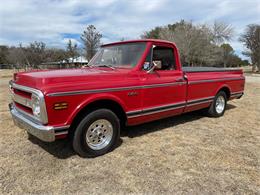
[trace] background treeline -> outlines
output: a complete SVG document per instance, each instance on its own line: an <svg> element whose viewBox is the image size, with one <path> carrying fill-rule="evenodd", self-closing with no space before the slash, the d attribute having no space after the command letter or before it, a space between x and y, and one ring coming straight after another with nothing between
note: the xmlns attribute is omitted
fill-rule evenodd
<svg viewBox="0 0 260 195"><path fill-rule="evenodd" d="M0 64L12 64L16 68L30 69L41 68L39 65L43 63L51 63L56 62L71 63L75 59L80 56L85 56L87 60L90 60L97 50L101 43L102 34L97 31L94 25L89 25L86 29L81 36L81 40L84 47L80 49L77 44L73 42L69 39L65 49L61 48L51 48L47 47L45 43L37 41L35 41L26 46L20 44L17 47L13 46L10 47L5 45L0 45Z"/></svg>
<svg viewBox="0 0 260 195"><path fill-rule="evenodd" d="M234 50L231 45L227 42L231 40L234 36L234 32L233 28L229 25L222 22L216 22L212 25L204 25L198 24L196 25L191 22L180 20L182 21L173 24L169 24L166 26L159 26L149 31L145 32L142 36L144 38L162 39L171 41L176 43L179 50L182 64L188 66L211 66L232 67L248 65L250 63L246 60L242 60L239 56L235 54Z"/></svg>
<svg viewBox="0 0 260 195"><path fill-rule="evenodd" d="M142 34L140 37L145 38L162 39L175 42L179 50L182 64L188 66L211 66L232 67L248 65L250 63L246 60L242 60L239 56L235 54L234 50L228 42L234 38L234 30L231 25L221 22L214 22L212 25L198 24L182 20L173 24L169 24L165 26L158 26ZM31 43L25 46L21 44L17 47L11 46L0 45L0 64L12 64L20 68L38 68L39 64L43 63L64 61L68 60L72 60L80 56L85 56L89 61L97 50L101 43L102 34L98 31L94 25L89 25L80 36L83 48L79 48L78 45L69 40L65 49L59 48L48 48L45 43L37 41ZM249 24L242 35L240 35L239 40L244 45L246 49L242 54L249 57L253 65L259 69L260 69L260 25L256 24Z"/></svg>
<svg viewBox="0 0 260 195"><path fill-rule="evenodd" d="M28 46L24 46L21 44L17 47L0 46L0 64L12 64L16 66L14 67L21 68L38 68L38 65L45 62L49 62L60 61L70 57L70 53L69 50L53 48L46 48L46 44L42 42L38 42L36 41L34 42L29 44Z"/></svg>

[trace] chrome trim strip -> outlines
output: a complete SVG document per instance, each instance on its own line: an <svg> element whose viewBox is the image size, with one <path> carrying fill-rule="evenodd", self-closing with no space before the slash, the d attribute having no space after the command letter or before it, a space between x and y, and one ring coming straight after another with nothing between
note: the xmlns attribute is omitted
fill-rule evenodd
<svg viewBox="0 0 260 195"><path fill-rule="evenodd" d="M227 78L219 79L205 80L191 81L188 82L188 84L195 84L204 83L213 82L228 81L243 80L245 80L245 78L240 78L242 77L238 78Z"/></svg>
<svg viewBox="0 0 260 195"><path fill-rule="evenodd" d="M241 69L225 68L221 68L207 67L203 67L203 68L204 69L199 69L197 70L192 68L194 67L182 67L183 72L188 73L197 73L212 72L224 72L237 71L241 71ZM202 67L198 67L198 68L202 68Z"/></svg>
<svg viewBox="0 0 260 195"><path fill-rule="evenodd" d="M239 93L235 94L233 94L229 97L237 97L243 95L243 93Z"/></svg>
<svg viewBox="0 0 260 195"><path fill-rule="evenodd" d="M112 88L99 89L83 90L75 91L63 92L59 92L47 94L47 96L52 96L50 97L57 96L76 95L87 94L97 93L108 92L120 91L129 90L141 89L152 88L170 86L181 85L186 84L186 82L177 82L173 83L155 84L139 86L137 86L122 87ZM238 80L245 80L245 78L225 78L221 79L206 80L192 81L188 82L188 84L193 84L211 82L227 81Z"/></svg>
<svg viewBox="0 0 260 195"><path fill-rule="evenodd" d="M143 110L138 110L130 111L125 114L129 115L132 115L141 113L150 112L157 109L167 109L169 107L175 107L175 106L177 107L182 105L186 103L187 102L183 101L181 102L180 102L172 104L167 104L162 106L158 106L150 108L147 108Z"/></svg>
<svg viewBox="0 0 260 195"><path fill-rule="evenodd" d="M60 92L47 94L47 96L53 97L54 96L60 96L73 95L90 94L96 93L109 92L120 91L129 90L142 89L153 88L160 87L173 86L186 84L186 82L177 82L173 83L169 83L159 84L145 85L135 86L123 87L113 88L97 89L73 91L65 92Z"/></svg>
<svg viewBox="0 0 260 195"><path fill-rule="evenodd" d="M126 112L126 115L129 115L137 113L141 113L143 111L141 110L136 110L132 111Z"/></svg>
<svg viewBox="0 0 260 195"><path fill-rule="evenodd" d="M32 108L32 104L31 99L26 98L12 92L12 100L18 103L27 107Z"/></svg>
<svg viewBox="0 0 260 195"><path fill-rule="evenodd" d="M187 104L187 107L198 105L206 103L210 103L214 101L212 100L205 100L207 101L203 101L195 103Z"/></svg>
<svg viewBox="0 0 260 195"><path fill-rule="evenodd" d="M143 110L136 110L127 112L126 114L129 115L137 113L146 112L152 111L158 109L162 109L170 107L179 106L187 103L185 101L181 101L183 102L180 102L172 104L167 104L162 106L158 106L150 108L147 108Z"/></svg>
<svg viewBox="0 0 260 195"><path fill-rule="evenodd" d="M214 96L208 96L210 97L202 98L201 98L190 100L186 103L190 104L195 103L201 101L205 100L205 101L209 100L213 100L214 98Z"/></svg>
<svg viewBox="0 0 260 195"><path fill-rule="evenodd" d="M28 92L33 94L39 97L41 110L40 117L41 118L38 118L32 115L28 115L28 112L27 115L29 116L33 119L38 121L39 122L43 124L47 124L48 123L48 119L46 107L43 93L40 90L32 88L25 86L19 85L15 83L11 80L9 83L9 87L12 88L19 89L19 90ZM12 95L13 93L11 89ZM22 104L25 106L28 106L26 105ZM20 108L19 110L21 110Z"/></svg>
<svg viewBox="0 0 260 195"><path fill-rule="evenodd" d="M137 115L130 116L126 116L129 118L133 118L147 115L154 114L167 111L174 110L186 107L184 106L180 106L176 107L165 109L160 110L156 111L149 112L145 113L141 113Z"/></svg>
<svg viewBox="0 0 260 195"><path fill-rule="evenodd" d="M147 109L141 110L130 111L125 114L127 114L127 118L133 118L148 115L162 112L172 110L178 109L180 108L193 106L202 104L209 103L213 102L213 101L215 97L214 96L210 96L205 98L200 98L187 101L186 103L184 102L174 103L176 104L170 104L162 106L155 107ZM237 96L244 94L241 92L235 92L234 95ZM177 107L172 107L168 108L170 106L175 106ZM156 110L154 111L149 111L151 110ZM181 105L184 104L186 105ZM179 105L181 106L178 106Z"/></svg>
<svg viewBox="0 0 260 195"><path fill-rule="evenodd" d="M173 82L175 83L170 83L158 84L144 85L140 88L145 88L143 89L148 88L154 88L158 87L171 86L182 85L187 83L185 82Z"/></svg>
<svg viewBox="0 0 260 195"><path fill-rule="evenodd" d="M243 96L244 92L245 91L239 91L235 92L232 92L230 96L230 98L237 98L238 97L239 98Z"/></svg>
<svg viewBox="0 0 260 195"><path fill-rule="evenodd" d="M98 93L107 92L118 91L134 89L141 89L138 87L135 88L131 87L123 87L121 88L108 88L104 89L88 90L73 91L65 92L60 92L47 94L47 96L52 97L63 96L76 95L89 94Z"/></svg>
<svg viewBox="0 0 260 195"><path fill-rule="evenodd" d="M232 92L231 95L240 94L244 92L245 91L239 91L235 92Z"/></svg>
<svg viewBox="0 0 260 195"><path fill-rule="evenodd" d="M64 135L68 134L68 131L63 131L65 132L58 132L56 133L55 131L55 136L60 135Z"/></svg>
<svg viewBox="0 0 260 195"><path fill-rule="evenodd" d="M61 130L70 128L70 125L63 125L65 126L53 127L55 131L60 131Z"/></svg>
<svg viewBox="0 0 260 195"><path fill-rule="evenodd" d="M149 108L148 109L140 110L130 111L125 114L127 114L127 118L133 118L148 115L163 112L171 110L175 110L181 108L187 107L189 106L193 106L206 103L210 103L213 101L214 97L215 96L209 96L211 97L203 98L202 98L191 100L187 102L180 102L173 104L169 104L161 106Z"/></svg>

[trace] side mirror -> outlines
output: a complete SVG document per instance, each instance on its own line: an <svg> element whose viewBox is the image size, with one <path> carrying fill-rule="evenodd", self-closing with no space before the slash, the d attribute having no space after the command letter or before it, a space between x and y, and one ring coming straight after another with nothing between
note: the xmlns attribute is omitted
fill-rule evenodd
<svg viewBox="0 0 260 195"><path fill-rule="evenodd" d="M160 70L162 67L162 62L159 60L154 60L156 61L152 61L152 66L147 72L147 73L151 73L155 70Z"/></svg>

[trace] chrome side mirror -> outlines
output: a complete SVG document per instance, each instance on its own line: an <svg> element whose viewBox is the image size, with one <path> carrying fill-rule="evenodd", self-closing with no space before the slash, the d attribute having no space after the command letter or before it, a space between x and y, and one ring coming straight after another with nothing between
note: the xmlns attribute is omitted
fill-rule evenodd
<svg viewBox="0 0 260 195"><path fill-rule="evenodd" d="M162 62L158 60L154 60L156 61L152 61L152 66L147 72L147 73L151 73L155 70L158 69L156 70L160 70L162 67Z"/></svg>

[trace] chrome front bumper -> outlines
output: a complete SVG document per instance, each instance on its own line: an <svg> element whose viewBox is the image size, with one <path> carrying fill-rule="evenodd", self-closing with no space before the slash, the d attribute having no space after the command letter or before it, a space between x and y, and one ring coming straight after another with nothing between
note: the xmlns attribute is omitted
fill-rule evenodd
<svg viewBox="0 0 260 195"><path fill-rule="evenodd" d="M56 127L50 126L46 126L39 124L38 124L27 118L18 111L16 109L12 104L9 104L9 108L15 125L21 128L26 130L29 133L33 135L43 141L47 142L51 142L55 141L55 137L56 135L67 134L69 126Z"/></svg>

